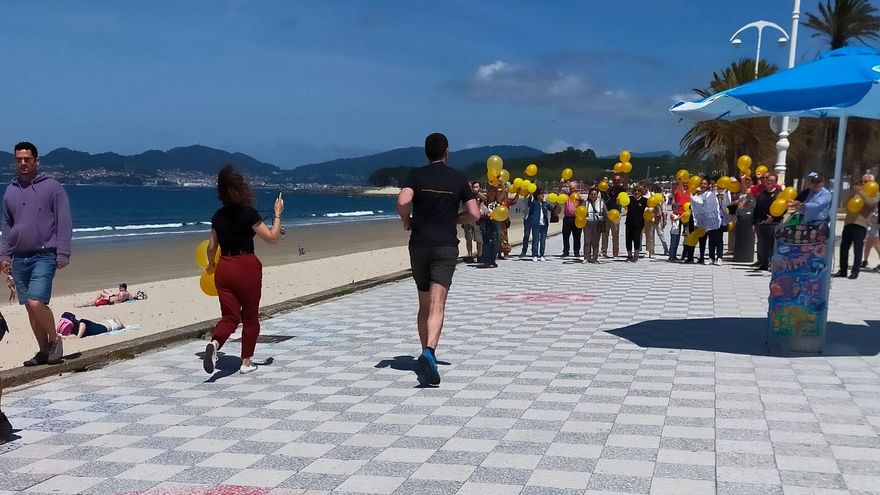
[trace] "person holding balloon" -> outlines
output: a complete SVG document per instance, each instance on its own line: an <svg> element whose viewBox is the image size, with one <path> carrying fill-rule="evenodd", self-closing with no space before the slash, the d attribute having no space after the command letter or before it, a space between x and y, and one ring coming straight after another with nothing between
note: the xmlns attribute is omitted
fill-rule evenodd
<svg viewBox="0 0 880 495"><path fill-rule="evenodd" d="M849 279L854 279L858 278L860 271L865 238L872 219L872 215L877 208L880 201L880 194L873 175L867 173L861 177L861 183L854 183L851 187L851 195L846 204L846 215L842 235L839 256L839 271L833 276L838 277L847 277L849 252L851 246L854 251L854 259Z"/></svg>
<svg viewBox="0 0 880 495"><path fill-rule="evenodd" d="M532 261L547 261L545 255L545 248L550 216L557 206L545 201L544 191L538 187L533 194L528 198L527 208L529 212L524 226L531 231L531 249Z"/></svg>
<svg viewBox="0 0 880 495"><path fill-rule="evenodd" d="M254 253L254 237L258 236L269 244L277 244L282 232L281 217L285 206L280 193L275 201L273 223L271 228L267 226L253 206L254 200L250 187L245 178L230 165L226 165L219 172L217 182L218 197L223 206L216 211L212 219L210 237L207 247L207 273L213 273L221 311L221 318L215 326L211 341L207 344L203 359L204 370L211 374L215 370L218 352L241 322L242 326L241 363L240 373L249 373L258 369L251 361L260 331L259 312L262 284L262 264ZM216 254L219 249L220 253L219 261L215 264Z"/></svg>
<svg viewBox="0 0 880 495"><path fill-rule="evenodd" d="M826 183L824 177L820 176L818 172L811 172L807 177L810 182L810 187L803 191L799 196L802 199L790 200L788 203L789 208L802 212L804 223L810 223L818 221L829 221L832 198L831 192L825 187Z"/></svg>
<svg viewBox="0 0 880 495"><path fill-rule="evenodd" d="M769 265L772 255L775 242L774 236L776 227L782 220L787 206L787 202L776 203L777 197L781 192L777 187L777 175L771 174L764 177L763 188L755 198L755 204L753 217L754 227L757 239L757 260L754 266L759 270L769 270Z"/></svg>
<svg viewBox="0 0 880 495"><path fill-rule="evenodd" d="M622 206L627 207L627 212L625 226L625 239L627 254L627 261L632 262L637 262L641 246L641 235L644 228L645 221L644 217L647 206L647 201L644 197L644 190L642 186L637 186L634 190L634 195L619 197L617 202Z"/></svg>
<svg viewBox="0 0 880 495"><path fill-rule="evenodd" d="M613 210L618 211L621 206L616 202L620 194L626 192L626 187L620 175L615 174L610 185L605 181L600 182L598 188L603 194L603 198L606 204L606 208L609 212ZM608 252L609 237L612 244L612 253L614 258L619 257L619 225L617 220L611 220L610 217L603 227L601 243L601 253L603 257L608 258L612 257Z"/></svg>
<svg viewBox="0 0 880 495"><path fill-rule="evenodd" d="M575 224L575 211L580 202L578 190L578 184L575 180L568 183L568 199L563 206L562 232L563 240L563 250L562 257L567 257L570 253L570 237L574 257L580 257L580 248L582 232Z"/></svg>

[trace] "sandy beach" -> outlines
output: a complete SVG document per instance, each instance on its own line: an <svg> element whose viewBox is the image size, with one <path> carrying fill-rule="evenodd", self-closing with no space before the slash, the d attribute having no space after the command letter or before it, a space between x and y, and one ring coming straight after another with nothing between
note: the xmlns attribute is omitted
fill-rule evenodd
<svg viewBox="0 0 880 495"><path fill-rule="evenodd" d="M205 296L199 289L198 280L201 272L194 260L195 245L205 236L167 236L137 244L121 243L106 245L75 245L70 266L57 273L51 305L56 318L64 311L72 311L79 317L97 321L115 316L134 328L116 333L63 342L66 355L197 322L220 317L217 298ZM273 246L257 242L257 253L264 265L262 305L268 305L409 268L407 245L409 233L403 230L398 220L388 220L293 228L289 228L284 240ZM0 345L0 370L18 367L37 350L24 308L15 302L3 304L0 309L9 323L10 332ZM128 283L130 292L145 291L149 299L109 306L74 309L75 305L91 299L103 288L114 287L121 282ZM515 243L522 239L521 215L516 215L510 234L511 241ZM459 227L461 254L466 255L466 247ZM553 224L550 233L558 233L561 224ZM302 244L307 253L300 257L297 247Z"/></svg>

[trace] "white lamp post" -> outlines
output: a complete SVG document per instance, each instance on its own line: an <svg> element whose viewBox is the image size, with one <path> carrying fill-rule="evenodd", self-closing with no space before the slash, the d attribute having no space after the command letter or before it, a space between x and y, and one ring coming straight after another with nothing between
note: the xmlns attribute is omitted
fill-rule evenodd
<svg viewBox="0 0 880 495"><path fill-rule="evenodd" d="M758 30L758 39L755 63L755 78L758 78L758 67L760 59L762 32L765 27L770 27L778 31L783 35L777 41L782 47L786 42L790 41L789 47L788 68L794 67L795 63L797 39L800 11L800 0L795 0L792 15L791 37L781 27L774 23L766 21L757 21L746 25L739 29L731 38L731 43L737 48L743 41L737 37L742 32L753 27ZM785 183L787 149L791 146L787 138L796 128L799 120L785 116L779 118L771 119L771 130L780 136L776 144L777 158L774 170L780 183Z"/></svg>

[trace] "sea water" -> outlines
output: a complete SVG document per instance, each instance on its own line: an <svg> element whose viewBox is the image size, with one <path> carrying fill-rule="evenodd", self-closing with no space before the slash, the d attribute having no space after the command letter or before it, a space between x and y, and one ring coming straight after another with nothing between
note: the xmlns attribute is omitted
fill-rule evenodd
<svg viewBox="0 0 880 495"><path fill-rule="evenodd" d="M99 186L67 185L65 189L70 200L73 223L73 237L75 242L99 243L155 239L160 236L209 232L211 217L220 205L214 188L181 187ZM324 225L396 218L395 204L396 198L385 196L366 196L331 193L292 191L259 188L254 190L255 207L267 223L272 223L274 201L279 192L283 192L285 208L283 218L284 226Z"/></svg>

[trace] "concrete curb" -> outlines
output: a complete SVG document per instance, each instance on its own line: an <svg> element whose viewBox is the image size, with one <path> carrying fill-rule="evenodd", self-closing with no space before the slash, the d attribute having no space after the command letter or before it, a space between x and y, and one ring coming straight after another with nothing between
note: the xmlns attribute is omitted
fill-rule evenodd
<svg viewBox="0 0 880 495"><path fill-rule="evenodd" d="M130 359L141 353L153 351L182 341L201 338L212 331L217 319L212 319L140 337L135 339L85 351L66 357L65 361L59 365L49 366L21 367L0 372L3 388L10 388L27 384L42 379L67 373L86 371L103 367L113 361ZM411 270L407 269L396 272L311 294L260 308L260 319L264 320L279 314L328 300L393 282L403 280L411 276ZM510 246L521 246L521 241Z"/></svg>

